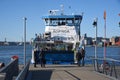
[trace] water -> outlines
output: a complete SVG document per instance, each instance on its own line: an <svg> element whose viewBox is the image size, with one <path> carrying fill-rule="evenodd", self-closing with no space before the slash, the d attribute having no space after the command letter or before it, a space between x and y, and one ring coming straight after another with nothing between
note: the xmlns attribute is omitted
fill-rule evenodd
<svg viewBox="0 0 120 80"><path fill-rule="evenodd" d="M19 64L23 64L24 62L24 49L23 51L24 47L22 46L0 46L0 62L4 62L6 64L10 62L12 56L17 55L19 58ZM58 59L65 60L70 60L68 61L73 60L73 56L74 58L73 54L59 54L55 53L57 54L48 54L46 55L46 59L50 61L54 59L56 60L56 59L60 60ZM112 58L115 59L120 60L120 47L107 47L106 50L106 57ZM94 56L94 47L88 47L84 48L86 49L86 59L87 61L87 57L92 56ZM26 46L26 56L27 62L30 58L31 60L32 46L28 46L30 45ZM99 47L98 49L97 47L97 56L99 57L103 57L104 53L103 55L104 51L104 48L103 47Z"/></svg>
<svg viewBox="0 0 120 80"><path fill-rule="evenodd" d="M2 62L6 63L6 64L10 62L12 56L17 55L19 58L19 64L23 64L24 62L24 46L0 46L0 62ZM26 48L26 56L27 62L30 58L31 60L32 47L27 45Z"/></svg>

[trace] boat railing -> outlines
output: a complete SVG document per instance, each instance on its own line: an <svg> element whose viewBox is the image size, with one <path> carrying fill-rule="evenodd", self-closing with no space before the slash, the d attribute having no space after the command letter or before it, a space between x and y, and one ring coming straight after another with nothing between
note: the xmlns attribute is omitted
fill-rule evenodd
<svg viewBox="0 0 120 80"><path fill-rule="evenodd" d="M96 71L103 74L107 75L107 76L112 78L116 80L120 80L120 60L116 60L111 58L91 58L93 63L94 69ZM97 62L97 65L94 63Z"/></svg>

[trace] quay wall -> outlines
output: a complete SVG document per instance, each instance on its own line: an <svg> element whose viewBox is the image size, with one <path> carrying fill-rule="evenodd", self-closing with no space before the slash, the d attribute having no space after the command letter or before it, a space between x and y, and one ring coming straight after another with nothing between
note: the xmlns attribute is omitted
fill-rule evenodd
<svg viewBox="0 0 120 80"><path fill-rule="evenodd" d="M30 59L24 68L23 68L15 80L26 80L27 76L27 75L29 72L29 71Z"/></svg>
<svg viewBox="0 0 120 80"><path fill-rule="evenodd" d="M10 60L12 61L6 65L6 66L1 69L0 70L0 75L3 75L1 76L0 76L0 80L12 80L13 76L17 76L19 72L18 61L18 59L12 59L14 60Z"/></svg>

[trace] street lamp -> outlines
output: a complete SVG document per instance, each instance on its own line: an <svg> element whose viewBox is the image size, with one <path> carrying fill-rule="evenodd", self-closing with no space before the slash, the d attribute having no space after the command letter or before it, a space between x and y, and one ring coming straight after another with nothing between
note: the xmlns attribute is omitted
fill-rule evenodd
<svg viewBox="0 0 120 80"><path fill-rule="evenodd" d="M119 28L120 26L120 21L119 23Z"/></svg>
<svg viewBox="0 0 120 80"><path fill-rule="evenodd" d="M95 33L95 70L97 71L98 70L97 63L97 24L98 18L95 18L93 24L94 27L96 28Z"/></svg>
<svg viewBox="0 0 120 80"><path fill-rule="evenodd" d="M26 64L26 22L27 18L26 17L22 18L24 19L24 68Z"/></svg>

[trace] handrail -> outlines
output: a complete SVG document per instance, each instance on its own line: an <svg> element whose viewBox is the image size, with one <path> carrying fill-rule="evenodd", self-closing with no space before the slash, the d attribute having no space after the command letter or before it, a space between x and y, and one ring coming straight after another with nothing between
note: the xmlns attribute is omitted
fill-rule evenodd
<svg viewBox="0 0 120 80"><path fill-rule="evenodd" d="M97 70L94 71L96 71L110 76L111 77L115 77L116 79L120 79L120 74L119 76L120 72L119 74L120 70L120 65L115 64L118 63L120 64L120 60L116 60L111 58L104 58L106 59L102 58L89 58L93 60L94 61L92 62L97 61ZM95 62L94 64L94 70L95 68ZM103 63L99 63L102 61L103 61Z"/></svg>
<svg viewBox="0 0 120 80"><path fill-rule="evenodd" d="M120 62L120 60L118 60L110 58L104 58L106 59L102 58L91 58L89 59L100 60L105 60L109 61Z"/></svg>
<svg viewBox="0 0 120 80"><path fill-rule="evenodd" d="M15 80L25 80L28 72L29 70L30 60L29 60L25 67L23 69L19 74Z"/></svg>

